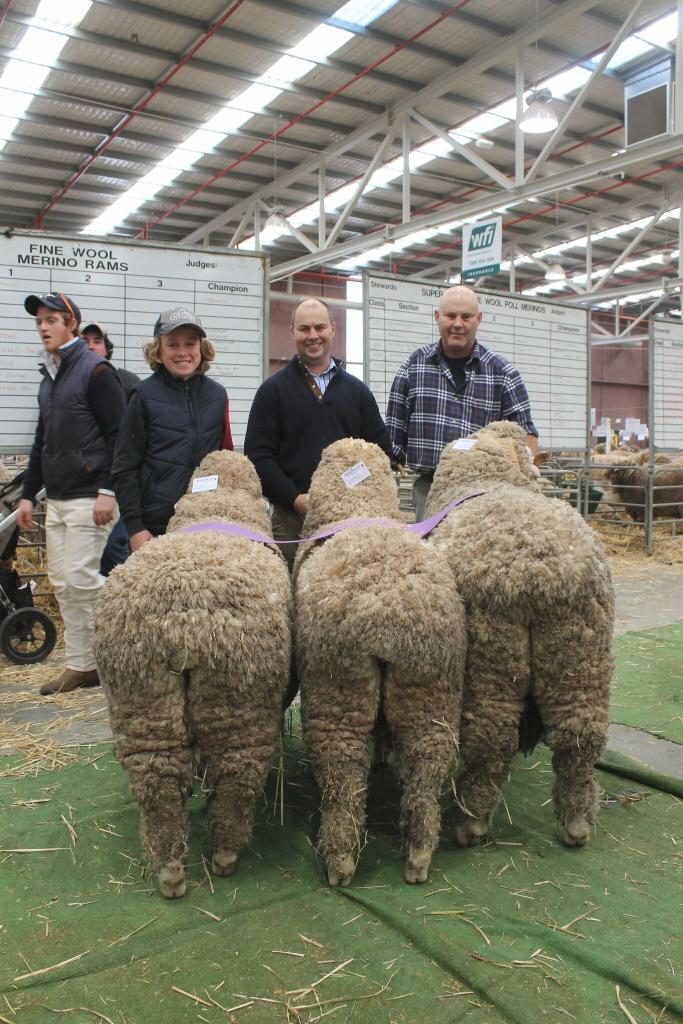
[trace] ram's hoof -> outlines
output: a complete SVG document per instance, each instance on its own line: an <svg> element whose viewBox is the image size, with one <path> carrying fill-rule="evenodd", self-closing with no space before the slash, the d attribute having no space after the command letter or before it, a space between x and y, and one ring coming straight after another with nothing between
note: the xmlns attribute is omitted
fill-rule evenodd
<svg viewBox="0 0 683 1024"><path fill-rule="evenodd" d="M166 899L175 899L182 898L185 894L186 890L185 871L183 865L178 862L170 862L160 869L158 876L160 892Z"/></svg>
<svg viewBox="0 0 683 1024"><path fill-rule="evenodd" d="M561 840L565 845L575 847L581 847L586 845L590 839L591 835L591 826L585 815L578 815L560 827L560 836Z"/></svg>
<svg viewBox="0 0 683 1024"><path fill-rule="evenodd" d="M431 863L432 853L431 849L409 847L404 867L404 877L406 882L410 884L424 883L427 880L429 869Z"/></svg>
<svg viewBox="0 0 683 1024"><path fill-rule="evenodd" d="M333 863L328 863L327 867L328 873L328 882L331 887L347 887L350 883L355 872L356 865L353 857L349 856L342 856Z"/></svg>
<svg viewBox="0 0 683 1024"><path fill-rule="evenodd" d="M226 877L232 875L235 869L238 856L237 852L227 851L217 851L213 853L211 868L213 873L218 876Z"/></svg>
<svg viewBox="0 0 683 1024"><path fill-rule="evenodd" d="M453 840L456 845L463 848L471 846L478 842L481 838L487 835L490 826L488 816L481 818L465 818L456 824L453 835Z"/></svg>

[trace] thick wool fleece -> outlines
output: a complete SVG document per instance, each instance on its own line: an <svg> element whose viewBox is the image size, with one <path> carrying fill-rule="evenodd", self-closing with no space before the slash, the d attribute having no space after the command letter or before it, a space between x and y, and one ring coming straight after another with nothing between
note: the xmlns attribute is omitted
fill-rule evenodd
<svg viewBox="0 0 683 1024"><path fill-rule="evenodd" d="M597 807L593 768L605 745L609 683L612 671L613 593L609 568L599 539L570 505L538 493L521 428L511 424L495 424L473 435L477 445L468 450L444 448L429 498L428 513L432 514L451 500L480 491L486 492L455 508L435 530L430 543L447 556L467 609L468 651L461 732L461 751L465 767L458 782L460 817L455 840L465 846L487 831L509 764L517 748L520 720L526 698L532 697L540 715L545 740L553 750L556 779L554 791L555 808L565 842L581 846L588 838Z"/></svg>
<svg viewBox="0 0 683 1024"><path fill-rule="evenodd" d="M326 863L330 884L349 884L362 844L369 763L369 741L376 722L381 715L391 731L398 773L402 783L401 824L406 854L406 880L423 881L440 834L439 796L453 766L459 718L465 646L464 613L447 564L420 539L400 528L371 525L352 527L318 545L306 545L298 556L295 578L297 645L304 735L323 800L319 848ZM363 441L346 439L327 447L311 483L304 536L310 536L341 520L358 517L400 520L397 491L387 458L380 449ZM371 476L349 489L340 475L358 461L366 464Z"/></svg>
<svg viewBox="0 0 683 1024"><path fill-rule="evenodd" d="M644 522L647 496L647 487L649 452L643 451L636 454L631 454L630 464L618 465L607 471L608 479L615 489L617 499L624 503L624 509L636 522ZM653 519L683 518L683 456L672 457L664 453L656 453L654 459L656 467L653 484Z"/></svg>
<svg viewBox="0 0 683 1024"><path fill-rule="evenodd" d="M109 577L98 606L96 656L109 707L117 755L128 774L131 788L141 810L141 829L147 851L160 876L164 895L183 895L182 863L186 840L184 797L192 785L194 758L200 760L211 796L209 820L215 872L226 873L250 838L255 800L262 790L280 725L282 696L288 681L291 638L291 591L287 569L280 553L260 543L216 532L182 534L178 525L207 520L237 522L271 536L256 473L245 457L228 451L208 455L194 476L219 475L219 490L183 496L166 535L150 541ZM177 880L164 886L165 872Z"/></svg>

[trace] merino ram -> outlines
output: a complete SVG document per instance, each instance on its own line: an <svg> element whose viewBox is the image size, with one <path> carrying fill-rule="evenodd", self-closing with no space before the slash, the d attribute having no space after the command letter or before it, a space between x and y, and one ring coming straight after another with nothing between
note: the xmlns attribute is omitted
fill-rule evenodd
<svg viewBox="0 0 683 1024"><path fill-rule="evenodd" d="M398 775L402 785L400 820L404 849L404 876L407 882L424 882L439 838L441 794L455 759L465 648L464 614L447 563L401 523L397 489L387 457L378 447L360 440L343 439L326 448L309 489L310 509L304 524L304 537L310 538L346 520L362 519L323 541L303 544L294 567L298 665L301 690L303 731L322 799L319 847L331 886L349 885L362 847L372 730L382 720L390 730ZM346 474L353 466L360 467L357 484Z"/></svg>
<svg viewBox="0 0 683 1024"><path fill-rule="evenodd" d="M99 602L96 654L101 680L107 697L117 756L126 772L140 812L142 840L166 898L184 896L187 835L185 804L197 762L201 767L209 794L209 827L212 872L229 876L252 833L255 801L262 791L281 722L281 703L289 675L291 636L291 590L285 562L276 548L219 530L233 523L272 537L257 475L246 457L228 451L208 454L192 477L218 477L218 489L184 495L177 505L166 535L148 542L109 578Z"/></svg>
<svg viewBox="0 0 683 1024"><path fill-rule="evenodd" d="M612 665L613 593L609 569L599 539L568 503L541 495L522 428L510 423L497 423L443 449L427 505L430 514L456 499L465 499L434 531L432 543L449 561L467 610L468 652L461 729L461 755L464 766L457 784L458 800L455 842L466 847L487 833L512 759L519 745L521 725L537 716L535 741L542 736L553 751L554 783L553 800L563 842L579 847L588 841L598 806L598 790L593 770L605 746L608 723L608 696Z"/></svg>

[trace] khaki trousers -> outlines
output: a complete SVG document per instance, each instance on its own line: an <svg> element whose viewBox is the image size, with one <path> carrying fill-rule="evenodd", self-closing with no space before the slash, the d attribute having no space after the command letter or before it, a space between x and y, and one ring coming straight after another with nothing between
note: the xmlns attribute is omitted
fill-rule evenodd
<svg viewBox="0 0 683 1024"><path fill-rule="evenodd" d="M99 591L105 581L99 571L102 554L109 535L118 517L117 509L113 521L104 526L97 526L93 520L94 498L78 498L66 500L48 499L45 524L48 577L55 593L64 625L67 668L87 672L96 668L93 648L95 621L95 607Z"/></svg>

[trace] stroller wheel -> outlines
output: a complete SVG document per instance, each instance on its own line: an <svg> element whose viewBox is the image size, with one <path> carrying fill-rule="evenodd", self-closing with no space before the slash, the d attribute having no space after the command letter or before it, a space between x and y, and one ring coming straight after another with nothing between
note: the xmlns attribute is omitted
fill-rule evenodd
<svg viewBox="0 0 683 1024"><path fill-rule="evenodd" d="M56 627L50 617L44 612L33 607L16 609L6 617L0 625L0 649L11 660L20 664L28 664L40 661L49 655L55 644L57 637Z"/></svg>

